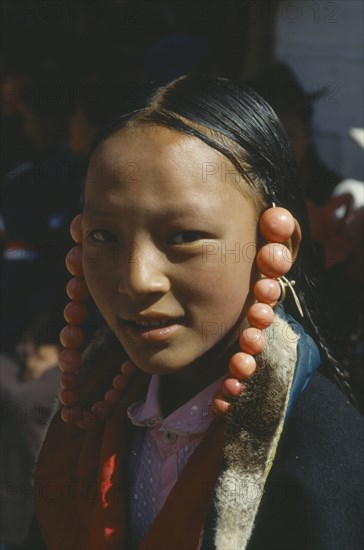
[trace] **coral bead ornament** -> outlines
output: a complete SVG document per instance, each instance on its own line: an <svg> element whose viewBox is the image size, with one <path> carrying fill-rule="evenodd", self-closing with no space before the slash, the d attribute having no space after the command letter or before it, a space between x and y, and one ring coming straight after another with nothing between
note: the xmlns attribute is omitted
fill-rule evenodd
<svg viewBox="0 0 364 550"><path fill-rule="evenodd" d="M256 364L255 360L253 356L247 353L242 352L238 352L231 357L229 364L229 371L231 375L238 379L246 378L254 374L256 368Z"/></svg>
<svg viewBox="0 0 364 550"><path fill-rule="evenodd" d="M222 391L228 398L232 396L234 397L238 397L241 393L243 386L237 379L233 378L226 378L223 383L222 390Z"/></svg>
<svg viewBox="0 0 364 550"><path fill-rule="evenodd" d="M82 214L78 214L73 220L71 223L70 228L70 233L74 241L78 244L82 244Z"/></svg>
<svg viewBox="0 0 364 550"><path fill-rule="evenodd" d="M88 310L87 306L83 302L77 301L72 301L67 304L64 310L64 316L67 322L74 325L81 324L87 320L88 316Z"/></svg>
<svg viewBox="0 0 364 550"><path fill-rule="evenodd" d="M293 261L290 250L282 244L278 243L268 243L261 248L257 254L256 263L259 270L264 276L276 278L286 274L291 269Z"/></svg>
<svg viewBox="0 0 364 550"><path fill-rule="evenodd" d="M262 214L259 221L260 233L267 242L258 252L256 256L256 265L263 277L255 283L253 290L257 302L250 307L247 313L247 317L250 327L244 330L238 339L242 351L234 355L229 362L229 374L223 383L222 390L216 393L210 408L211 412L216 416L224 416L228 412L232 399L236 398L243 389L241 381L254 373L256 368L256 363L254 355L259 355L265 349L266 341L263 330L270 326L274 318L274 312L272 307L282 302L285 296L285 290L286 286L292 289L292 285L284 276L291 268L293 261L290 250L284 245L292 236L295 230L296 222L288 210L274 205ZM299 311L303 315L297 297L294 295ZM279 278L279 282L275 279Z"/></svg>
<svg viewBox="0 0 364 550"><path fill-rule="evenodd" d="M249 354L256 355L260 354L264 350L266 343L265 337L263 333L259 328L253 327L249 327L242 332L239 338L240 346L242 350Z"/></svg>
<svg viewBox="0 0 364 550"><path fill-rule="evenodd" d="M249 309L247 313L247 317L249 324L259 329L263 329L268 327L273 321L274 317L274 312L271 306L265 303L259 303L259 302L252 305Z"/></svg>
<svg viewBox="0 0 364 550"><path fill-rule="evenodd" d="M84 340L84 333L81 327L74 325L70 325L65 327L61 330L60 336L60 340L62 344L65 348L73 350L80 347Z"/></svg>
<svg viewBox="0 0 364 550"><path fill-rule="evenodd" d="M265 211L260 218L259 223L259 230L264 239L271 242L284 243L291 237L294 232L295 226L295 222L293 217L289 211L284 208L278 207L273 207Z"/></svg>
<svg viewBox="0 0 364 550"><path fill-rule="evenodd" d="M268 278L262 278L256 282L253 289L255 298L260 302L271 306L275 306L281 294L281 289L280 285L276 280ZM250 323L255 326L254 323Z"/></svg>
<svg viewBox="0 0 364 550"><path fill-rule="evenodd" d="M69 272L76 277L83 277L82 256L82 246L75 246L67 253L66 258L66 265Z"/></svg>
<svg viewBox="0 0 364 550"><path fill-rule="evenodd" d="M136 373L136 367L129 361L124 362L121 367L121 373L113 377L112 386L105 394L104 400L94 403L90 410L82 406L80 382L77 374L82 364L82 354L76 349L83 344L84 332L81 326L87 319L88 309L84 302L89 296L89 292L83 276L82 259L82 235L81 222L82 216L78 215L71 223L70 230L72 237L77 245L70 250L66 257L66 266L74 278L69 281L66 288L67 294L72 301L65 306L64 316L69 325L63 328L60 334L60 339L65 349L59 354L59 365L62 371L60 400L63 406L61 410L61 417L64 422L76 425L80 428L85 429L92 427L97 421L106 419L114 407L118 404L130 378Z"/></svg>
<svg viewBox="0 0 364 550"><path fill-rule="evenodd" d="M59 365L62 371L68 373L75 373L81 367L82 363L82 356L80 352L74 349L64 349L59 355L58 359Z"/></svg>
<svg viewBox="0 0 364 550"><path fill-rule="evenodd" d="M81 302L87 300L89 297L89 292L86 284L84 279L79 277L73 277L68 283L66 287L66 291L68 296L71 300L79 301Z"/></svg>

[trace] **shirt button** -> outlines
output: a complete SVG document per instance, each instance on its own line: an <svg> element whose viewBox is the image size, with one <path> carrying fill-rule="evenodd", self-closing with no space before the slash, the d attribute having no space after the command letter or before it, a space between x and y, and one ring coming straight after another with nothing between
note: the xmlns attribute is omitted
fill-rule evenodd
<svg viewBox="0 0 364 550"><path fill-rule="evenodd" d="M175 432L168 430L167 430L163 432L163 436L162 436L165 443L172 444L177 440L177 435Z"/></svg>

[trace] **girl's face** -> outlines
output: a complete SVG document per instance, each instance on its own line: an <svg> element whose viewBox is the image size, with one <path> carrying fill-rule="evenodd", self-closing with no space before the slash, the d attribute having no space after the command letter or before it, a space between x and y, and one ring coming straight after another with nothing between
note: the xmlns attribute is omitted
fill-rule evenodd
<svg viewBox="0 0 364 550"><path fill-rule="evenodd" d="M203 364L203 355L220 341L235 325L244 312L251 281L256 245L256 214L253 206L237 188L238 174L227 159L198 139L160 126L140 126L120 130L100 144L92 157L87 176L83 222L84 273L90 291L100 311L133 362L142 370L149 373L171 373L192 364Z"/></svg>

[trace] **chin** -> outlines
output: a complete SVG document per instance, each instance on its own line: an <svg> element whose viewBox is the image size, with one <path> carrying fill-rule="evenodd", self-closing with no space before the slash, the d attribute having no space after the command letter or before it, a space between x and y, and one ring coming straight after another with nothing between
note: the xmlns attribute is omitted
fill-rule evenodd
<svg viewBox="0 0 364 550"><path fill-rule="evenodd" d="M183 356L175 350L164 349L151 354L144 354L129 352L124 348L130 358L140 370L148 374L170 375L183 370L196 361L198 357L189 355Z"/></svg>

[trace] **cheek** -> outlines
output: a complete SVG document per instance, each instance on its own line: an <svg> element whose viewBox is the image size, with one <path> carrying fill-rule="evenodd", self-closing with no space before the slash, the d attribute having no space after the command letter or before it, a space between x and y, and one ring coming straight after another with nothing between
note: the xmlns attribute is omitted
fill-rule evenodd
<svg viewBox="0 0 364 550"><path fill-rule="evenodd" d="M240 259L240 261L235 261L236 258L226 258L226 261L217 261L203 264L189 276L186 273L185 281L189 290L189 297L191 310L195 315L199 317L201 323L218 322L231 326L236 322L242 311L254 278L253 263L245 259Z"/></svg>
<svg viewBox="0 0 364 550"><path fill-rule="evenodd" d="M101 310L107 305L105 301L114 291L117 286L117 271L114 259L110 252L106 253L99 247L92 245L90 246L83 247L83 257L82 261L85 280L92 297L97 305Z"/></svg>
<svg viewBox="0 0 364 550"><path fill-rule="evenodd" d="M198 297L196 297L196 315L198 319L197 324L200 332L203 336L202 340L208 349L216 344L230 332L230 337L225 345L229 346L238 339L241 329L241 322L246 316L247 310L253 301L252 287L258 278L258 274L253 259L255 255L251 257L239 258L228 258L219 264L209 267L201 279L204 285L200 285L199 291L204 303L198 307Z"/></svg>

